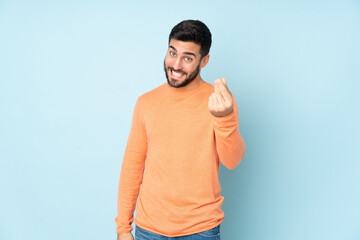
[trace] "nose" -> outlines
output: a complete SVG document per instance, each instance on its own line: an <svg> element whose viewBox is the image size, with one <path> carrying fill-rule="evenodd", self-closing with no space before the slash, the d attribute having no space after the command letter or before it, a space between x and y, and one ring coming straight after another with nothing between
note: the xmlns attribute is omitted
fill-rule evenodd
<svg viewBox="0 0 360 240"><path fill-rule="evenodd" d="M182 60L178 57L177 57L174 63L173 68L176 70L180 70L182 66L181 61Z"/></svg>

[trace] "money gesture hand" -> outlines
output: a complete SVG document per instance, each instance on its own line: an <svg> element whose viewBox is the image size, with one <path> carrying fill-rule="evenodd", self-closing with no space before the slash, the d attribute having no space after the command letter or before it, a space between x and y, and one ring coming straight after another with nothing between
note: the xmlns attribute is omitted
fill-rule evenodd
<svg viewBox="0 0 360 240"><path fill-rule="evenodd" d="M214 92L210 95L208 105L209 112L214 116L217 117L223 117L229 115L233 110L233 108L234 104L232 95L227 86L225 78L221 78L214 81Z"/></svg>

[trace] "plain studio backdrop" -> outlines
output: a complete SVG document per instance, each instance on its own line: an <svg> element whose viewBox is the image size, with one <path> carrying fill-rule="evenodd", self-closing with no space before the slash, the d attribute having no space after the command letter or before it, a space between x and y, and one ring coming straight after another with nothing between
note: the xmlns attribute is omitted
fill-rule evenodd
<svg viewBox="0 0 360 240"><path fill-rule="evenodd" d="M212 85L216 78L226 77L228 84L238 103L240 131L246 143L246 153L241 163L231 172L221 164L220 173L225 219L221 225L222 240L319 240L360 240L360 164L359 143L360 17L360 1L220 1L134 1L130 3L119 1L12 1L1 0L0 8L0 240L116 239L115 224L118 181L124 152L130 128L133 109L138 96L166 82L163 66L170 29L183 19L200 19L208 25L213 35L213 45L210 52L210 62L202 71L202 77Z"/></svg>

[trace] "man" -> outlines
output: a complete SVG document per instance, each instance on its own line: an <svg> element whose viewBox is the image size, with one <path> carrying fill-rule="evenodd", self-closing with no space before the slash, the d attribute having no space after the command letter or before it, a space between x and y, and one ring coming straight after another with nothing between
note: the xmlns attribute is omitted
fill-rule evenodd
<svg viewBox="0 0 360 240"><path fill-rule="evenodd" d="M172 30L169 37L169 46L164 62L164 66L167 82L139 97L135 106L131 128L125 152L120 176L118 198L118 214L115 220L119 240L133 240L131 225L134 219L133 214L136 204L136 230L135 235L137 240L148 239L165 239L175 237L180 240L191 239L220 239L220 224L224 218L224 213L221 209L223 198L220 194L221 189L218 177L220 161L229 169L235 168L241 160L245 151L245 144L239 132L237 105L223 78L214 81L214 86L204 81L200 75L201 68L205 67L209 60L209 51L211 44L211 33L205 24L199 21L187 20L176 25Z"/></svg>

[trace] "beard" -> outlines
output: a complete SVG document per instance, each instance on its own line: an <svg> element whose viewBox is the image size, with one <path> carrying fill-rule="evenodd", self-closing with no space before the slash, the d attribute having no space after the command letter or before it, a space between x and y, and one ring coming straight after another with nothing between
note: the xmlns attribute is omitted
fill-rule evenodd
<svg viewBox="0 0 360 240"><path fill-rule="evenodd" d="M199 64L193 72L192 72L188 75L186 72L182 71L176 71L187 75L189 76L185 78L185 80L180 83L176 83L179 81L178 80L170 78L169 78L168 74L168 70L171 71L175 71L175 69L171 67L166 67L165 62L164 60L164 69L168 84L172 87L177 88L183 87L187 85L193 81L198 75L200 71L201 67L200 66L200 62Z"/></svg>

